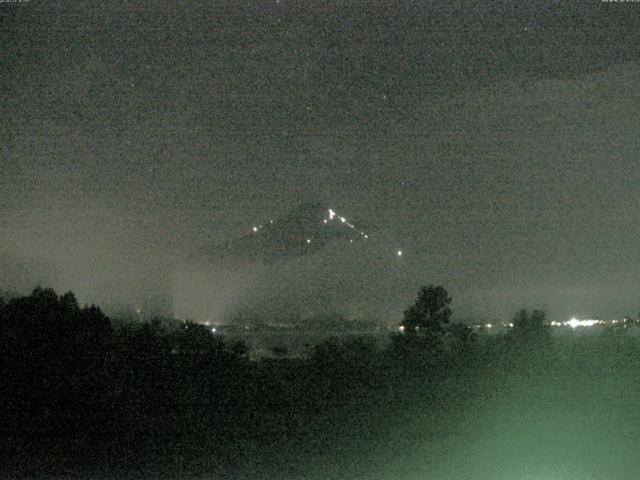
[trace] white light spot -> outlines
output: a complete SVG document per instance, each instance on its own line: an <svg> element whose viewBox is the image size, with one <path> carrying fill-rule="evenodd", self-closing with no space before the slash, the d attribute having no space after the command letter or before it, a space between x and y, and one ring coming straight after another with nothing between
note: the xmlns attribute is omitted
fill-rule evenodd
<svg viewBox="0 0 640 480"><path fill-rule="evenodd" d="M579 320L575 318L573 318L569 321L565 323L571 327L571 328L584 327L590 327L599 323L601 323L597 320L590 319L586 320ZM614 319L613 323L617 323L616 319L615 321Z"/></svg>
<svg viewBox="0 0 640 480"><path fill-rule="evenodd" d="M306 241L307 244L311 243L311 241L312 240L308 239Z"/></svg>
<svg viewBox="0 0 640 480"><path fill-rule="evenodd" d="M254 232L257 232L258 230L258 228L254 226L253 229Z"/></svg>
<svg viewBox="0 0 640 480"><path fill-rule="evenodd" d="M402 256L403 254L404 253L400 250L397 251L397 256Z"/></svg>
<svg viewBox="0 0 640 480"><path fill-rule="evenodd" d="M368 239L368 235L365 234L364 237L366 239Z"/></svg>
<svg viewBox="0 0 640 480"><path fill-rule="evenodd" d="M328 219L332 220L336 215L336 213L331 209L327 210L329 211L330 218Z"/></svg>
<svg viewBox="0 0 640 480"><path fill-rule="evenodd" d="M216 328L215 327L211 329L212 334L213 333L216 333Z"/></svg>
<svg viewBox="0 0 640 480"><path fill-rule="evenodd" d="M323 223L327 224L325 223L328 223L328 220L326 219L324 219L323 222Z"/></svg>

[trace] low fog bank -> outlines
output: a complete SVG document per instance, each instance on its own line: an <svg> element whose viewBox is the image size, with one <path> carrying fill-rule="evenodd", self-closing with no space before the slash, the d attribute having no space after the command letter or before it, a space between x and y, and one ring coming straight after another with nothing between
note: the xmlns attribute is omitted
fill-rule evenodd
<svg viewBox="0 0 640 480"><path fill-rule="evenodd" d="M53 269L47 261L42 259L24 259L5 253L0 253L0 292L6 296L15 296L28 294L36 285L50 285L54 283L54 278Z"/></svg>
<svg viewBox="0 0 640 480"><path fill-rule="evenodd" d="M0 254L0 291L6 296L28 295L37 286L50 287L60 292L73 291L81 304L97 304L109 315L120 315L137 310L144 311L147 315L170 316L172 311L169 283L170 273L173 269L172 261L138 253L104 253L96 254L78 251L75 256L45 255L35 258L29 258L6 253Z"/></svg>
<svg viewBox="0 0 640 480"><path fill-rule="evenodd" d="M334 242L318 253L269 262L216 261L201 259L181 263L172 276L172 299L175 317L219 324L292 323L318 316L340 316L348 319L373 321L386 325L398 324L406 306L414 300L418 285L429 283L446 285L455 300L456 306L454 318L458 321L477 323L507 323L520 308L544 308L549 321L566 321L574 317L610 319L636 314L640 306L629 285L602 285L596 282L579 284L570 281L545 283L535 278L530 279L526 271L508 281L497 275L489 281L479 279L477 275L454 275L426 253L409 251L400 258L388 248L388 243L374 239L355 245Z"/></svg>
<svg viewBox="0 0 640 480"><path fill-rule="evenodd" d="M332 316L356 320L374 321L386 325L398 324L404 309L415 298L416 286L426 282L447 285L456 303L455 320L478 323L507 322L519 308L546 308L548 320L565 321L573 317L610 319L636 315L639 307L628 285L604 287L594 284L583 286L560 284L541 286L526 281L492 284L474 282L474 276L463 277L450 275L418 254L410 253L400 260L373 239L370 243L346 246L336 242L318 253L274 262L215 262L199 260L182 260L149 252L95 252L78 250L75 255L47 255L31 256L4 252L0 254L0 291L5 296L29 294L36 286L49 286L60 292L73 291L81 304L98 304L108 315L115 316L141 311L143 317L165 316L219 324L296 323L313 317Z"/></svg>
<svg viewBox="0 0 640 480"><path fill-rule="evenodd" d="M398 323L403 309L415 294L415 285L408 288L409 279L401 276L402 259L395 258L394 253L374 242L361 242L356 245L338 241L332 242L318 253L282 259L277 261L243 261L199 259L185 262L176 269L173 279L173 301L176 317L220 324L235 323L294 323L316 316L341 316L349 319L374 320L383 323Z"/></svg>

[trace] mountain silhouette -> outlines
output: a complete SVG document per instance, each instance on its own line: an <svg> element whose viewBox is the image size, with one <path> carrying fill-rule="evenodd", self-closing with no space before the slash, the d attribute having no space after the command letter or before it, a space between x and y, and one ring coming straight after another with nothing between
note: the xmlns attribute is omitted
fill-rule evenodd
<svg viewBox="0 0 640 480"><path fill-rule="evenodd" d="M270 262L317 253L327 246L330 242L340 239L350 242L361 241L368 237L363 231L359 230L345 218L339 215L324 204L317 202L310 202L297 205L283 217L254 226L251 233L232 240L224 244L210 244L201 249L197 254L198 258L205 258L212 261L220 260L257 261Z"/></svg>

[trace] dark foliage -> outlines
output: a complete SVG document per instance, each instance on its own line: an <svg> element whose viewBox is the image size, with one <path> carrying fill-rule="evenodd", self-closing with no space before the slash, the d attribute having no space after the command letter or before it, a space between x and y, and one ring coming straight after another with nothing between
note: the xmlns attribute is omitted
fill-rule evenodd
<svg viewBox="0 0 640 480"><path fill-rule="evenodd" d="M512 336L513 336L523 341L530 342L544 341L544 340L549 338L550 334L549 327L546 323L546 313L542 310L537 309L530 312L525 309L520 309L513 318L513 323Z"/></svg>
<svg viewBox="0 0 640 480"><path fill-rule="evenodd" d="M421 332L427 335L438 336L443 333L445 325L449 323L452 312L449 306L452 301L447 292L442 286L423 286L418 293L418 296L414 304L409 309L404 312L404 317L401 323L407 334L411 334L415 332Z"/></svg>
<svg viewBox="0 0 640 480"><path fill-rule="evenodd" d="M451 412L477 393L491 395L487 388L498 377L537 378L561 362L578 371L574 358L583 355L576 343L568 356L559 353L548 339L543 312L519 312L512 333L481 342L466 325L449 323L451 299L442 287L423 287L414 306L405 312L405 333L393 335L387 348L381 348L371 337L357 336L332 337L314 347L308 359L288 359L286 348L275 347L271 353L277 358L249 361L247 344L239 340L227 341L204 326L193 323L154 321L142 324L124 324L112 330L109 319L95 307L80 307L71 293L60 296L50 289L37 289L29 296L0 302L0 332L2 360L0 471L10 477L46 478L67 472L87 472L102 468L112 478L116 468L144 477L158 477L155 467L170 477L206 458L212 459L199 473L218 478L266 478L291 466L278 465L276 447L296 451L302 446L317 455L338 445L358 451L361 437L399 428L389 411ZM638 347L621 337L607 337L618 352L635 356ZM262 470L236 473L257 461ZM300 465L299 477L308 472ZM546 342L530 341L546 337Z"/></svg>

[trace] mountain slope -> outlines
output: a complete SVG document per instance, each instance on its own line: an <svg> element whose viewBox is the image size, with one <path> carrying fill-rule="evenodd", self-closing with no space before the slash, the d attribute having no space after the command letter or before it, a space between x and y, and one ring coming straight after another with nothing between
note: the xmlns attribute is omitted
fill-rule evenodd
<svg viewBox="0 0 640 480"><path fill-rule="evenodd" d="M251 233L231 241L224 245L212 244L206 246L198 252L198 257L214 261L219 260L262 261L267 263L283 259L291 258L319 252L331 242L338 239L353 242L365 240L369 236L364 232L359 230L346 219L320 203L301 203L284 216L261 225L256 225Z"/></svg>

